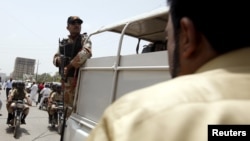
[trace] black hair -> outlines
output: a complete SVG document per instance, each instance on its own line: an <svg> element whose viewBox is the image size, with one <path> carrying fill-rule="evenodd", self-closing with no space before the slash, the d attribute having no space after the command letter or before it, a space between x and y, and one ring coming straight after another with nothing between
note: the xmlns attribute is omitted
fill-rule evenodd
<svg viewBox="0 0 250 141"><path fill-rule="evenodd" d="M190 19L193 23L197 31L203 34L207 39L212 46L215 51L220 54L228 52L236 49L250 46L250 20L247 19L250 15L250 10L249 6L248 1L218 0L167 0L168 4L170 7L170 13L173 24L174 29L174 33L175 39L178 39L178 35L180 31L180 18L186 17Z"/></svg>

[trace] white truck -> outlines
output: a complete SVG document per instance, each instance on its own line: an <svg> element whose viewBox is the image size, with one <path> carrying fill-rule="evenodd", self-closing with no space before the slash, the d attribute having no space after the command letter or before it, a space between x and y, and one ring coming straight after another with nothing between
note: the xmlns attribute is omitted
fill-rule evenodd
<svg viewBox="0 0 250 141"><path fill-rule="evenodd" d="M104 55L100 57L93 57L87 60L85 64L80 68L74 104L77 108L67 120L61 140L68 141L83 141L98 122L106 107L113 103L117 99L125 94L134 90L146 87L170 79L168 60L166 48L165 34L164 32L168 16L168 7L163 7L131 18L108 26L104 26L95 32L91 33L89 36L93 44L93 54L99 54L103 53ZM129 54L127 50L131 50ZM146 45L146 48L141 46Z"/></svg>

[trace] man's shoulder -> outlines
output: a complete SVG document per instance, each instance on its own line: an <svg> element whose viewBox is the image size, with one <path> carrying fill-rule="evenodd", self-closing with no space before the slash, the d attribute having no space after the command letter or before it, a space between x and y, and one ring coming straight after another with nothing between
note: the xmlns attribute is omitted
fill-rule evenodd
<svg viewBox="0 0 250 141"><path fill-rule="evenodd" d="M17 91L17 89L11 89L10 92L12 93L16 93Z"/></svg>
<svg viewBox="0 0 250 141"><path fill-rule="evenodd" d="M56 92L52 92L51 95L52 96L56 95Z"/></svg>
<svg viewBox="0 0 250 141"><path fill-rule="evenodd" d="M48 92L51 92L51 90L52 89L48 88L43 89Z"/></svg>
<svg viewBox="0 0 250 141"><path fill-rule="evenodd" d="M11 88L10 93L12 96L19 94L18 93L17 89L12 89Z"/></svg>
<svg viewBox="0 0 250 141"><path fill-rule="evenodd" d="M153 107L149 110L138 109L137 111L131 114L126 117L128 115L123 116L119 122L112 121L113 124L120 124L117 126L128 125L120 130L128 131L133 134L135 134L130 137L136 137L145 135L145 133L153 140L157 140L161 139L168 140L178 139L181 140L194 141L207 140L207 124L242 124L250 122L250 117L249 113L245 111L245 107L250 107L250 101L238 100L231 101L229 100L224 101L219 101L198 103L184 103L164 109L156 112L151 112L160 107ZM130 123L139 123L137 124L128 124ZM169 131L164 133L160 131ZM184 128L186 132L182 132ZM130 120L124 120L128 118ZM162 128L156 128L160 126Z"/></svg>

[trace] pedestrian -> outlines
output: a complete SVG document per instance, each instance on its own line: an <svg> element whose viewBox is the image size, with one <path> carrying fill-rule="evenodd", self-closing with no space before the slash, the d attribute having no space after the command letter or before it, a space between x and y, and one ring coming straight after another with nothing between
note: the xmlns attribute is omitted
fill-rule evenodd
<svg viewBox="0 0 250 141"><path fill-rule="evenodd" d="M221 125L229 125L234 124L239 125L246 124L250 125L250 114L247 107L250 107L250 22L248 19L250 12L248 1L233 1L189 0L168 0L169 7L168 20L166 28L167 49L170 73L173 79L126 94L111 105L106 109L97 125L89 135L87 141L191 141L204 141L208 140L208 125L220 124ZM227 126L224 131L220 131L219 136L223 139L223 135L237 139L236 135L229 135L229 130L236 133L238 133ZM245 134L249 128L245 129ZM242 128L237 131L241 132Z"/></svg>
<svg viewBox="0 0 250 141"><path fill-rule="evenodd" d="M43 104L45 99L48 98L51 92L51 89L50 89L48 84L45 84L45 86L40 92L40 93L42 97L39 105L39 109L42 109L44 105Z"/></svg>
<svg viewBox="0 0 250 141"><path fill-rule="evenodd" d="M10 77L10 79L5 83L4 90L6 90L6 99L8 100L9 91L12 89L12 77Z"/></svg>
<svg viewBox="0 0 250 141"><path fill-rule="evenodd" d="M59 44L59 48L58 52L54 55L53 62L53 64L57 67L59 67L59 73L61 74L62 78L62 86L64 93L64 103L65 107L71 107L74 109L77 107L73 107L73 103L75 92L76 82L77 80L79 67L83 65L86 60L92 56L91 49L92 44L90 40L87 40L88 37L86 33L82 34L81 33L81 26L83 22L78 16L69 16L67 20L67 29L69 32L68 38L62 40ZM71 111L67 113L68 117L72 111Z"/></svg>
<svg viewBox="0 0 250 141"><path fill-rule="evenodd" d="M38 90L38 86L35 81L34 83L33 81L33 83L30 89L30 99L32 104L34 102L37 106L37 98Z"/></svg>
<svg viewBox="0 0 250 141"><path fill-rule="evenodd" d="M37 106L38 102L39 104L42 97L41 91L44 87L45 82L41 82L40 84L39 82L38 89L38 99L36 104Z"/></svg>

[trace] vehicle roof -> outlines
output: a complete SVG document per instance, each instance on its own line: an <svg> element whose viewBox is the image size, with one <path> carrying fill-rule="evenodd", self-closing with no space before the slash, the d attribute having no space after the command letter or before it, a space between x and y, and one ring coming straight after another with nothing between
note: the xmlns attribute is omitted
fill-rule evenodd
<svg viewBox="0 0 250 141"><path fill-rule="evenodd" d="M168 17L168 13L169 9L168 7L162 7L143 14L127 19L121 21L114 24L109 25L101 27L100 29L95 32L91 34L96 34L102 32L109 31L118 33L122 33L123 30L125 26L129 23L129 27L125 30L124 34L134 37L140 38L144 40L153 42L155 41L159 41L159 39L163 41L165 40L165 34L164 32Z"/></svg>

